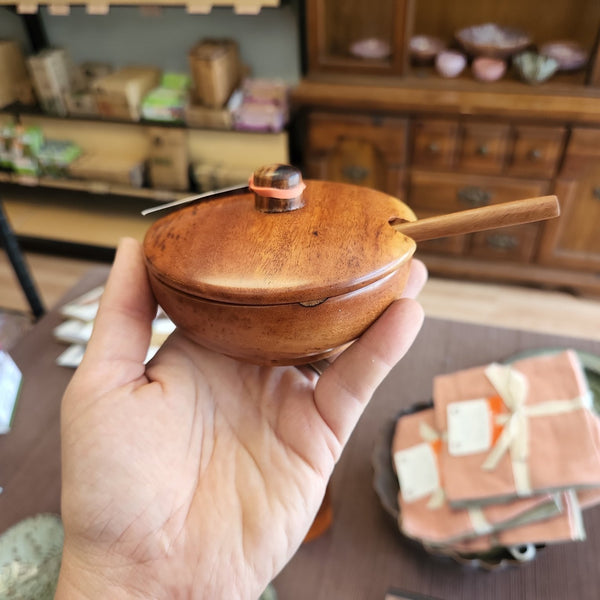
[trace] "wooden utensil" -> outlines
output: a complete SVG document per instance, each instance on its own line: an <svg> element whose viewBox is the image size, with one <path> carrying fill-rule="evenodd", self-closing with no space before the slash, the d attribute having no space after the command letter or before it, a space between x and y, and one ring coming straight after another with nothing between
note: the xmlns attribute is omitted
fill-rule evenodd
<svg viewBox="0 0 600 600"><path fill-rule="evenodd" d="M498 204L426 218L411 222L393 220L389 223L398 231L418 242L456 235L471 233L503 227L528 223L558 217L560 213L560 207L557 197L553 195L548 195Z"/></svg>

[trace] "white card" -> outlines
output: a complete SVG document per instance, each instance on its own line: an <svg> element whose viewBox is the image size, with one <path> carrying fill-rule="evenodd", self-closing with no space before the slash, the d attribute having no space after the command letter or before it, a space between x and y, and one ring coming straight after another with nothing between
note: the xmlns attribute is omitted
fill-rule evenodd
<svg viewBox="0 0 600 600"><path fill-rule="evenodd" d="M434 451L429 443L423 443L394 453L394 460L403 499L408 503L430 495L439 488L439 479L437 461Z"/></svg>
<svg viewBox="0 0 600 600"><path fill-rule="evenodd" d="M486 399L476 399L450 403L447 407L448 437L448 450L451 456L461 456L483 452L490 450L492 439L491 413Z"/></svg>
<svg viewBox="0 0 600 600"><path fill-rule="evenodd" d="M0 351L0 435L10 431L15 405L20 391L22 379L22 373L8 353Z"/></svg>
<svg viewBox="0 0 600 600"><path fill-rule="evenodd" d="M83 357L85 350L85 346L80 344L76 344L68 347L64 352L60 354L56 360L56 364L60 366L75 368L79 366Z"/></svg>
<svg viewBox="0 0 600 600"><path fill-rule="evenodd" d="M77 319L70 319L59 324L53 331L54 336L59 340L71 344L84 344L88 342L91 336L93 326L93 322L84 322Z"/></svg>

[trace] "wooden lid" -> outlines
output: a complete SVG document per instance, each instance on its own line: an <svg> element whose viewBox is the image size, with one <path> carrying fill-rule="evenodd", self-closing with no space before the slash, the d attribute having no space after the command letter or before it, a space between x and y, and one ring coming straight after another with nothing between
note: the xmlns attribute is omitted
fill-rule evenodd
<svg viewBox="0 0 600 600"><path fill-rule="evenodd" d="M284 212L265 212L255 207L254 192L241 193L187 206L156 221L145 235L144 248L149 271L166 285L198 297L227 303L262 305L298 302L316 302L363 287L395 270L412 256L416 242L391 228L389 221L395 219L416 220L412 211L398 199L367 188L333 182L307 181L303 196L303 207Z"/></svg>

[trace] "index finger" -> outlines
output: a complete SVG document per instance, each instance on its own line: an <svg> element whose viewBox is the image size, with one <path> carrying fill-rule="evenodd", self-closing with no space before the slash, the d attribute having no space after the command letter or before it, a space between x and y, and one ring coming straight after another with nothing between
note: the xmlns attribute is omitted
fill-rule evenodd
<svg viewBox="0 0 600 600"><path fill-rule="evenodd" d="M424 317L422 308L414 299L404 298L393 303L373 325L355 342L334 360L318 380L315 390L315 402L322 417L343 447L357 422L376 389L399 360L406 354L420 330Z"/></svg>

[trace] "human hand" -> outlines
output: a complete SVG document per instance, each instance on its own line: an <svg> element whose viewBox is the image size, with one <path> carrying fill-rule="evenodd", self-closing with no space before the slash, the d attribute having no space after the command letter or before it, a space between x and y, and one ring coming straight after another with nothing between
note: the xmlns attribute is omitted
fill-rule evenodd
<svg viewBox="0 0 600 600"><path fill-rule="evenodd" d="M133 239L121 242L104 294L85 356L64 395L61 418L62 442L62 514L65 531L63 558L56 598L256 598L293 555L314 520L336 461L376 387L410 347L423 321L422 309L412 298L396 301L364 335L336 358L320 377L307 369L292 367L262 367L236 361L196 345L176 331L147 365L143 365L157 308L147 278L141 247ZM426 270L415 260L405 292L414 298L426 280Z"/></svg>

